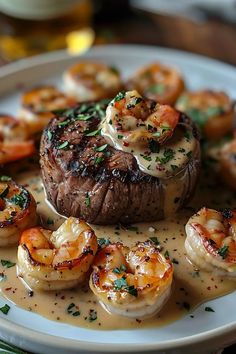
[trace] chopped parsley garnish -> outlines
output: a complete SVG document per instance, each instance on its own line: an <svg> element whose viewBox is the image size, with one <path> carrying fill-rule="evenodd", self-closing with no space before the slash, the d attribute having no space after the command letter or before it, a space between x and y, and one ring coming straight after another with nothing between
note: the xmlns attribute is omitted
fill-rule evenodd
<svg viewBox="0 0 236 354"><path fill-rule="evenodd" d="M136 288L132 285L133 286L128 286L124 289L131 295L137 297L138 296L138 292Z"/></svg>
<svg viewBox="0 0 236 354"><path fill-rule="evenodd" d="M233 217L233 214L231 210L227 208L226 208L222 210L221 213L224 218L229 219Z"/></svg>
<svg viewBox="0 0 236 354"><path fill-rule="evenodd" d="M101 129L96 130L91 132L87 132L89 133L85 134L85 136L93 136L100 135L101 131Z"/></svg>
<svg viewBox="0 0 236 354"><path fill-rule="evenodd" d="M96 152L101 152L105 150L108 146L108 144L104 144L104 145L98 147L94 149Z"/></svg>
<svg viewBox="0 0 236 354"><path fill-rule="evenodd" d="M91 203L91 200L88 191L86 194L85 201L86 202L84 202L87 207L90 207Z"/></svg>
<svg viewBox="0 0 236 354"><path fill-rule="evenodd" d="M224 259L227 257L229 247L225 245L225 246L222 247L218 249L217 253Z"/></svg>
<svg viewBox="0 0 236 354"><path fill-rule="evenodd" d="M125 97L125 91L122 91L118 93L113 100L115 102L117 102L121 100Z"/></svg>
<svg viewBox="0 0 236 354"><path fill-rule="evenodd" d="M146 91L146 92L150 93L159 94L163 94L165 92L166 88L164 84L162 83L158 83L160 84L156 84L149 87Z"/></svg>
<svg viewBox="0 0 236 354"><path fill-rule="evenodd" d="M172 159L173 159L174 155L175 155L175 151L169 148L167 149L165 149L163 155L163 157L159 158L161 157L157 157L156 162L158 162L162 164L166 164L168 162Z"/></svg>
<svg viewBox="0 0 236 354"><path fill-rule="evenodd" d="M7 315L10 309L10 306L7 304L6 304L2 307L0 307L0 311L4 314Z"/></svg>
<svg viewBox="0 0 236 354"><path fill-rule="evenodd" d="M125 265L121 265L118 269L118 267L113 269L113 273L118 274L122 273L120 272L125 272L126 270L126 266Z"/></svg>
<svg viewBox="0 0 236 354"><path fill-rule="evenodd" d="M173 171L174 171L179 168L178 167L177 165L171 165L172 172Z"/></svg>
<svg viewBox="0 0 236 354"><path fill-rule="evenodd" d="M168 259L170 258L169 251L167 249L164 254L164 256L167 260Z"/></svg>
<svg viewBox="0 0 236 354"><path fill-rule="evenodd" d="M141 158L142 156L144 160L145 159L147 161L152 161L152 157L150 156L145 155L141 154L140 153Z"/></svg>
<svg viewBox="0 0 236 354"><path fill-rule="evenodd" d="M109 239L102 238L98 238L98 244L100 247L109 245L110 243Z"/></svg>
<svg viewBox="0 0 236 354"><path fill-rule="evenodd" d="M76 114L75 120L84 121L90 120L94 115L92 114L78 114L77 116Z"/></svg>
<svg viewBox="0 0 236 354"><path fill-rule="evenodd" d="M4 189L0 192L0 198L2 198L6 197L9 191L9 187L7 184Z"/></svg>
<svg viewBox="0 0 236 354"><path fill-rule="evenodd" d="M128 284L125 278L123 277L120 278L115 280L114 282L115 290L121 290L123 288L128 286Z"/></svg>
<svg viewBox="0 0 236 354"><path fill-rule="evenodd" d="M67 141L65 141L59 145L58 148L59 149L65 149L69 144L69 142Z"/></svg>
<svg viewBox="0 0 236 354"><path fill-rule="evenodd" d="M137 232L138 231L138 227L132 226L128 226L125 228L129 231Z"/></svg>
<svg viewBox="0 0 236 354"><path fill-rule="evenodd" d="M150 237L149 240L156 246L158 246L160 243L157 237Z"/></svg>
<svg viewBox="0 0 236 354"><path fill-rule="evenodd" d="M186 156L189 158L193 157L192 156L192 151L190 151L186 153Z"/></svg>
<svg viewBox="0 0 236 354"><path fill-rule="evenodd" d="M9 202L19 206L22 210L27 204L28 200L28 193L25 191L21 191L20 194L16 194L14 195L9 199L8 200Z"/></svg>
<svg viewBox="0 0 236 354"><path fill-rule="evenodd" d="M48 217L47 221L46 221L48 225L53 225L54 224L54 220Z"/></svg>
<svg viewBox="0 0 236 354"><path fill-rule="evenodd" d="M97 165L98 165L103 162L105 158L103 157L105 156L96 156L94 160L94 164Z"/></svg>
<svg viewBox="0 0 236 354"><path fill-rule="evenodd" d="M179 261L174 258L170 261L172 261L172 263L177 264L179 264Z"/></svg>
<svg viewBox="0 0 236 354"><path fill-rule="evenodd" d="M49 141L52 139L52 133L49 129L47 132L47 134Z"/></svg>
<svg viewBox="0 0 236 354"><path fill-rule="evenodd" d="M75 316L75 317L80 315L80 311L78 310L77 309L76 305L73 303L72 303L68 305L67 309L67 313L73 315L71 316Z"/></svg>
<svg viewBox="0 0 236 354"><path fill-rule="evenodd" d="M123 139L124 136L123 135L119 135L118 133L117 137L119 140Z"/></svg>
<svg viewBox="0 0 236 354"><path fill-rule="evenodd" d="M8 260L1 260L1 262L2 266L6 268L10 268L16 265L17 264Z"/></svg>
<svg viewBox="0 0 236 354"><path fill-rule="evenodd" d="M148 144L149 148L152 153L159 153L160 149L160 146L158 142L152 139L148 142Z"/></svg>
<svg viewBox="0 0 236 354"><path fill-rule="evenodd" d="M208 312L216 312L210 307L205 307L205 311Z"/></svg>
<svg viewBox="0 0 236 354"><path fill-rule="evenodd" d="M6 182L11 181L11 177L9 176L3 175L0 177L0 181L2 182Z"/></svg>
<svg viewBox="0 0 236 354"><path fill-rule="evenodd" d="M138 103L142 102L143 99L140 97L136 97L135 100L135 105L140 104Z"/></svg>
<svg viewBox="0 0 236 354"><path fill-rule="evenodd" d="M69 124L70 123L70 119L68 119L64 121L58 123L58 126L65 126Z"/></svg>

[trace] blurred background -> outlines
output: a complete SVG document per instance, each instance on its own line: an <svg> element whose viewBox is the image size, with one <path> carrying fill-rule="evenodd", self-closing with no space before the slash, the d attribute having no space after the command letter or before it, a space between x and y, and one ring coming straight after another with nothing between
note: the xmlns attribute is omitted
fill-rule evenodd
<svg viewBox="0 0 236 354"><path fill-rule="evenodd" d="M92 45L97 44L122 43L131 43L157 45L185 50L213 57L235 65L236 61L236 0L105 0L0 0L0 62L6 62L47 51L66 48L73 54L83 52Z"/></svg>
<svg viewBox="0 0 236 354"><path fill-rule="evenodd" d="M26 57L45 52L66 48L72 55L82 53L94 45L122 43L129 43L155 45L184 50L214 58L236 65L236 0L0 0L0 65ZM236 345L224 350L223 354L236 353Z"/></svg>

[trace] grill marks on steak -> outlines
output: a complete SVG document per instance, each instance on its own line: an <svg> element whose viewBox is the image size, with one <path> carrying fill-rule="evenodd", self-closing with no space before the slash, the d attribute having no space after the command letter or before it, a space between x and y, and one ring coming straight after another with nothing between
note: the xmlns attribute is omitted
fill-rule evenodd
<svg viewBox="0 0 236 354"><path fill-rule="evenodd" d="M116 149L108 145L104 151L100 152L95 150L107 143L101 135L87 136L87 133L97 131L99 122L105 114L106 104L101 104L99 109L93 113L90 119L83 121L78 119L82 105L78 106L74 111L65 112L62 116L57 117L52 120L43 134L41 144L41 163L43 179L48 199L61 215L81 217L90 223L105 224L111 224L119 222L128 223L143 221L157 220L163 218L164 192L164 187L161 180L141 172L133 155ZM180 125L192 126L191 121L185 116L181 114ZM87 104L91 113L97 103ZM63 143L67 145L63 148L59 148ZM187 172L191 176L191 171Z"/></svg>

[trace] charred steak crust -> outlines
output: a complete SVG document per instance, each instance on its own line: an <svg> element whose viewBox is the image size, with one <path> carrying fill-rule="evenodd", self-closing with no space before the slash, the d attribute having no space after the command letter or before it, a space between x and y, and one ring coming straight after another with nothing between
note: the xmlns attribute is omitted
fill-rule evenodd
<svg viewBox="0 0 236 354"><path fill-rule="evenodd" d="M40 158L43 180L48 199L61 215L81 217L88 222L99 224L129 223L145 221L160 220L164 215L163 207L164 201L164 186L161 179L146 174L141 171L133 155L116 149L108 145L105 139L101 136L98 125L105 114L107 102L102 101L98 103L84 103L75 108L61 112L57 112L57 116L52 120L44 131L41 139ZM185 194L182 199L181 204L185 203L192 193L198 175L200 160L199 145L185 171L188 180ZM199 139L196 128L187 116L181 114L179 126L191 131L194 136ZM149 100L151 110L154 103Z"/></svg>

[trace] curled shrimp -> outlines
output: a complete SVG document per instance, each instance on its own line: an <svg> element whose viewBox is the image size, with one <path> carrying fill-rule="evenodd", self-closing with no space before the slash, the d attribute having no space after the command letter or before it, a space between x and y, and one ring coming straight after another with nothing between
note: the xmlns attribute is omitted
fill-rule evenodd
<svg viewBox="0 0 236 354"><path fill-rule="evenodd" d="M202 90L203 91L189 92L185 92L178 100L176 104L176 108L181 111L186 113L200 128L204 136L209 139L217 139L222 137L228 133L232 130L234 110L234 105L228 95L223 92L218 91Z"/></svg>
<svg viewBox="0 0 236 354"><path fill-rule="evenodd" d="M32 195L23 187L17 184L8 177L3 175L0 179L0 247L9 246L17 243L20 237L21 232L25 229L29 227L34 226L37 220L36 209L36 203Z"/></svg>
<svg viewBox="0 0 236 354"><path fill-rule="evenodd" d="M148 145L149 140L154 140L160 144L164 144L167 140L171 138L179 120L179 113L173 108L167 105L161 105L152 101L144 99L135 89L134 91L120 92L110 103L107 108L105 120L103 124L103 128L102 133L112 136L113 140L122 142L124 146L135 145Z"/></svg>
<svg viewBox="0 0 236 354"><path fill-rule="evenodd" d="M83 221L70 216L55 232L38 227L32 228L24 231L21 236L18 251L18 274L32 289L47 290L55 290L71 288L82 282L85 278L92 262L97 249L97 239L93 230Z"/></svg>
<svg viewBox="0 0 236 354"><path fill-rule="evenodd" d="M110 98L114 96L121 88L121 80L119 72L116 68L106 65L102 63L97 63L88 61L84 62L77 63L71 67L66 71L64 75L64 79L65 89L68 94L73 97L79 102L94 100L96 101L101 99Z"/></svg>
<svg viewBox="0 0 236 354"><path fill-rule="evenodd" d="M163 256L150 241L136 243L138 244L130 249L119 243L111 244L101 249L98 253L93 264L93 271L90 278L90 287L101 303L109 312L128 317L140 318L152 316L160 310L169 297L171 291L171 287L173 274L173 267L170 261Z"/></svg>
<svg viewBox="0 0 236 354"><path fill-rule="evenodd" d="M189 220L186 226L186 231L187 237L185 243L187 254L191 261L199 267L220 276L225 275L234 278L236 275L236 211L226 209L221 212L213 209L209 209L204 207Z"/></svg>
<svg viewBox="0 0 236 354"><path fill-rule="evenodd" d="M222 146L219 155L219 172L221 176L223 181L230 187L233 189L236 189L236 138L233 139L233 140L227 143Z"/></svg>
<svg viewBox="0 0 236 354"><path fill-rule="evenodd" d="M54 111L71 107L77 103L73 99L68 97L63 93L59 91L53 86L41 86L43 87L38 87L24 93L21 100L22 106L20 110L18 115L20 120L26 123L29 134L33 135L42 131L46 126L51 119L55 116L53 112Z"/></svg>
<svg viewBox="0 0 236 354"><path fill-rule="evenodd" d="M20 122L11 116L3 114L0 114L0 164L4 164L16 161L21 159L32 155L35 151L34 142L31 140L27 140L28 138L27 134L27 130L24 124Z"/></svg>
<svg viewBox="0 0 236 354"><path fill-rule="evenodd" d="M162 104L168 104L173 105L177 99L184 89L184 83L183 79L178 71L173 68L165 66L159 63L152 63L137 71L132 78L128 81L126 86L129 91L135 89L138 91L144 96Z"/></svg>

